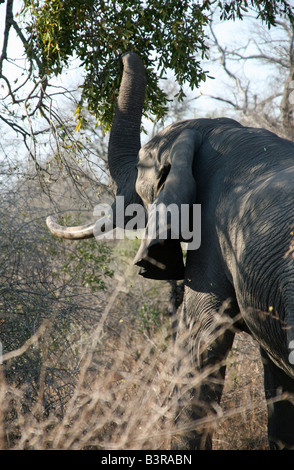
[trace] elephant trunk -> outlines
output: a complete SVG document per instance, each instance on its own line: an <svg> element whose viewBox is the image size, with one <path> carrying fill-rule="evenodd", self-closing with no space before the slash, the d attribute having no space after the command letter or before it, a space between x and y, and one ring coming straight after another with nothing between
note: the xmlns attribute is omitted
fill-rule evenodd
<svg viewBox="0 0 294 470"><path fill-rule="evenodd" d="M117 186L117 195L121 195L125 197L125 205L141 201L135 190L135 186L137 177L137 167L136 169L137 156L141 146L140 135L141 121L145 95L145 69L143 63L137 54L128 52L122 56L123 72L115 114L110 135L108 151L108 161L110 173Z"/></svg>
<svg viewBox="0 0 294 470"><path fill-rule="evenodd" d="M145 91L145 68L140 58L134 53L128 52L122 56L123 73L115 115L112 126L109 140L108 153L108 160L110 173L117 186L117 196L124 196L124 207L133 203L142 203L141 199L137 194L135 188L137 176L137 169L136 165L138 152L141 146L140 139L140 132L142 113L144 103ZM74 239L82 239L94 237L99 231L102 226L106 232L117 226L115 215L117 215L120 205L114 201L112 208L113 218L106 217L100 220L95 223L77 227L64 227L59 225L50 217L47 218L47 225L50 231L55 235L61 238ZM124 220L122 216L120 220Z"/></svg>

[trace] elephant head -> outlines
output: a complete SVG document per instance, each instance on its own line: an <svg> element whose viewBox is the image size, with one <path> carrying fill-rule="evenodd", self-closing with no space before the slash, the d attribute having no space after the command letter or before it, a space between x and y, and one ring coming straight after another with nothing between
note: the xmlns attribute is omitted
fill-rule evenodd
<svg viewBox="0 0 294 470"><path fill-rule="evenodd" d="M107 215L95 223L77 227L63 227L57 224L51 217L47 217L47 224L52 233L62 238L77 239L89 238L95 236L95 230L102 228L104 233L114 227L124 227L127 222L127 218L124 211L123 217L116 217L120 210L124 210L118 202L118 196L124 196L124 207L134 204L140 204L144 208L144 221L140 222L145 226L147 210L147 206L153 204L153 208L163 202L168 206L172 203L178 205L184 202L191 203L195 202L196 187L192 174L192 166L195 150L201 143L201 137L195 130L187 129L183 123L177 123L169 128L168 132L160 133L141 149L140 132L145 93L146 72L142 61L135 52L122 55L123 74L114 118L110 134L108 152L108 161L110 174L117 186L116 199L112 205L111 218ZM156 236L151 240L144 238L134 262L141 267L140 274L146 277L157 279L182 279L184 275L184 266L180 240L170 236L170 221L167 219L168 233L166 239L160 239Z"/></svg>

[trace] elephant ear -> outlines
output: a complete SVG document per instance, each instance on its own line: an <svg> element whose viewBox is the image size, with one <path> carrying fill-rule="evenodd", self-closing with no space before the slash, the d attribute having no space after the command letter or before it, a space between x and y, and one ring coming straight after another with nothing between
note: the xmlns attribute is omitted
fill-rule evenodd
<svg viewBox="0 0 294 470"><path fill-rule="evenodd" d="M196 200L196 184L192 171L194 157L202 143L202 135L194 129L185 129L177 136L172 145L169 158L170 162L170 170L167 175L165 182L160 181L161 190L149 209L147 223L140 247L134 260L134 264L140 266L140 275L147 278L167 280L179 280L184 278L185 269L181 245L181 241L188 241L182 236L185 232L189 232L189 217L182 217L183 205L191 209Z"/></svg>

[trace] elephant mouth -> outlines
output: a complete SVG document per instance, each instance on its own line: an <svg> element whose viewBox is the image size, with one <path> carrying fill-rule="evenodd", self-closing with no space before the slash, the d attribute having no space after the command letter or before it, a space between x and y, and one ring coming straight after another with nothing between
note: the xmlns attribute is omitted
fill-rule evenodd
<svg viewBox="0 0 294 470"><path fill-rule="evenodd" d="M184 279L185 271L185 267L183 261L183 254L181 246L178 240L167 239L165 240L157 240L149 241L143 239L140 247L133 262L136 265L140 267L139 274L144 277L159 280L180 280Z"/></svg>

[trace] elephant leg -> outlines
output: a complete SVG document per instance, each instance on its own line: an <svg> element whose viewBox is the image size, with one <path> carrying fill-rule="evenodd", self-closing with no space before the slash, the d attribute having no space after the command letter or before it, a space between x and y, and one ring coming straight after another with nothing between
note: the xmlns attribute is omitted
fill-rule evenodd
<svg viewBox="0 0 294 470"><path fill-rule="evenodd" d="M177 342L180 360L180 381L184 386L179 388L179 409L177 422L181 430L181 435L178 441L180 447L192 450L201 449L211 449L213 429L216 423L216 412L219 406L223 390L226 367L225 363L227 355L231 349L234 338L234 330L232 319L232 312L235 308L235 302L226 302L217 309L211 294L193 293L192 297L183 304ZM195 315L195 306L198 306L198 314Z"/></svg>
<svg viewBox="0 0 294 470"><path fill-rule="evenodd" d="M289 376L272 361L264 350L261 347L261 354L263 362L264 372L264 383L266 399L268 400L268 432L270 448L273 450L286 449L294 449L294 380ZM289 393L291 395L290 400L283 399L279 400L278 396L285 393Z"/></svg>

